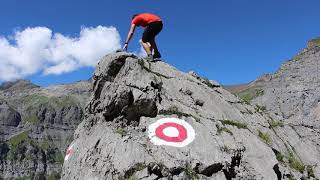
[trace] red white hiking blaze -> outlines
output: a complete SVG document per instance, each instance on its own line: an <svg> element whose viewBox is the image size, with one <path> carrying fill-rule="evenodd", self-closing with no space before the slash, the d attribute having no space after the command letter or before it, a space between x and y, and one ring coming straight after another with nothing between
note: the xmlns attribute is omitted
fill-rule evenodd
<svg viewBox="0 0 320 180"><path fill-rule="evenodd" d="M68 160L71 155L73 150L72 149L73 145L71 145L67 150L66 155L64 160L66 160L64 161Z"/></svg>
<svg viewBox="0 0 320 180"><path fill-rule="evenodd" d="M151 142L156 145L164 145L176 147L183 147L189 144L194 140L195 136L195 132L191 125L185 121L180 119L174 118L163 118L150 125L148 129L148 135L149 137Z"/></svg>

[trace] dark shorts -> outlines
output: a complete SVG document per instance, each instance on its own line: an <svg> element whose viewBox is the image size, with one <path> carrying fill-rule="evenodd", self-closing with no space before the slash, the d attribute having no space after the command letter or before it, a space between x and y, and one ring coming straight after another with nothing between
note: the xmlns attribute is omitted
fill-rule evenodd
<svg viewBox="0 0 320 180"><path fill-rule="evenodd" d="M157 21L150 23L145 29L143 33L142 40L144 43L149 42L153 39L154 39L155 36L160 33L163 27L163 23L160 21Z"/></svg>

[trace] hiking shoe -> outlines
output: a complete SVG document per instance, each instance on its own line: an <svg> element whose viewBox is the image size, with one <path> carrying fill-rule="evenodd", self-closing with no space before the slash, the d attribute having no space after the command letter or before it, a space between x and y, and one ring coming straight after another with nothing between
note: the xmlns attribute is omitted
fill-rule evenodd
<svg viewBox="0 0 320 180"><path fill-rule="evenodd" d="M162 61L162 60L158 58L154 58L151 62L155 62Z"/></svg>
<svg viewBox="0 0 320 180"><path fill-rule="evenodd" d="M146 60L152 62L154 58L152 54L150 54L146 57L145 58Z"/></svg>
<svg viewBox="0 0 320 180"><path fill-rule="evenodd" d="M157 58L157 59L161 58L161 54L159 52L155 52L153 56L153 58Z"/></svg>

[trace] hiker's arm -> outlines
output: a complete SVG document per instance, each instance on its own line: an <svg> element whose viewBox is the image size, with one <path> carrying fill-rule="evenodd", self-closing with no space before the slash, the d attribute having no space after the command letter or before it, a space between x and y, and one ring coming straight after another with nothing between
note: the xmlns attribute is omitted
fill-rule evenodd
<svg viewBox="0 0 320 180"><path fill-rule="evenodd" d="M125 43L124 49L127 49L128 44L132 37L134 33L136 25L134 24L132 24L129 32L128 33L127 39Z"/></svg>

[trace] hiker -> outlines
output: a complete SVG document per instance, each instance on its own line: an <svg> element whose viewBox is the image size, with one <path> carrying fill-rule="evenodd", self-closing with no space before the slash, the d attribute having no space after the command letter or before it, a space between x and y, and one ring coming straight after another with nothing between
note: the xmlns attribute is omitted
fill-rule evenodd
<svg viewBox="0 0 320 180"><path fill-rule="evenodd" d="M132 17L131 27L129 33L128 31L128 36L123 48L123 50L127 50L129 41L130 41L134 33L136 26L140 26L145 27L142 38L140 41L142 45L148 56L148 59L152 60L155 58L161 58L161 55L157 47L157 45L155 41L155 36L162 30L163 26L163 24L161 18L153 14L147 13L143 13L141 14L137 14ZM154 51L154 54L152 54L152 51Z"/></svg>

